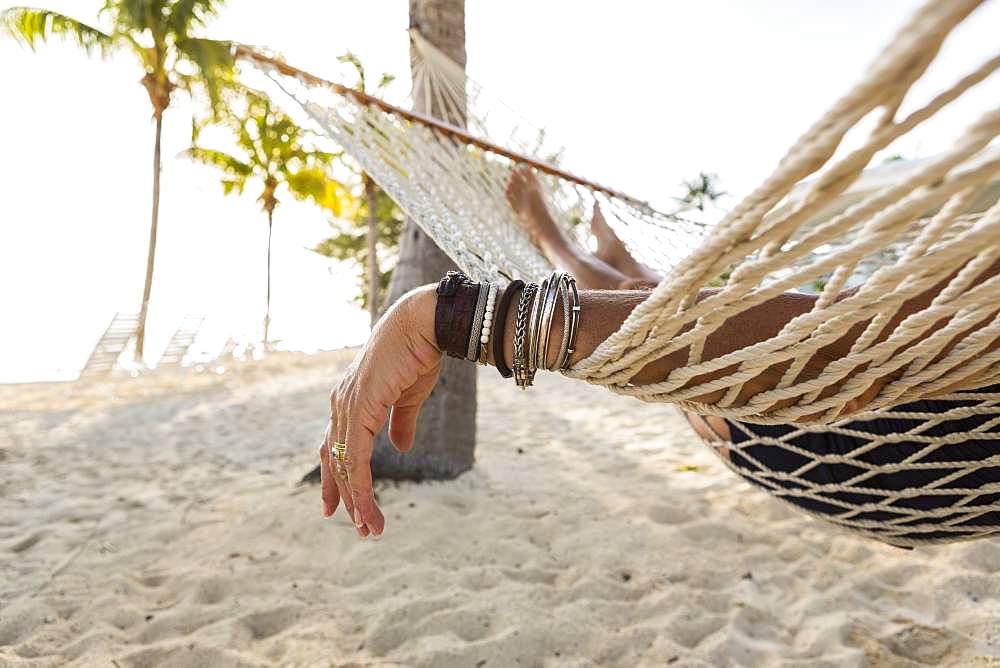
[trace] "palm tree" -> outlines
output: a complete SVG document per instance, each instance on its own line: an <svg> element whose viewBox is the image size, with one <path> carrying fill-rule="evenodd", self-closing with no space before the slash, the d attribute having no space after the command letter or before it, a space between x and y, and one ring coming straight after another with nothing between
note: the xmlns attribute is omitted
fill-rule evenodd
<svg viewBox="0 0 1000 668"><path fill-rule="evenodd" d="M257 200L267 217L268 229L267 254L267 287L265 317L263 323L263 341L266 350L269 344L272 240L274 212L279 203L278 192L282 187L296 198L310 200L338 217L346 208L354 208L353 200L347 188L328 175L328 169L340 155L316 150L312 134L300 127L287 115L275 107L266 96L243 88L240 100L231 105L217 117L216 122L232 131L239 152L239 156L195 145L184 152L187 157L220 170L224 173L222 184L224 194L242 194L251 182L257 182L261 189ZM203 124L195 124L195 144Z"/></svg>
<svg viewBox="0 0 1000 668"><path fill-rule="evenodd" d="M148 94L152 106L155 131L153 158L153 195L146 272L136 336L135 360L142 363L145 338L145 328L152 285L157 235L160 193L161 143L163 116L171 101L172 94L179 89L192 93L195 88L205 89L214 107L219 99L219 85L231 77L234 67L230 42L194 37L193 33L218 12L224 0L107 0L99 15L111 27L106 30L53 11L27 7L14 7L0 13L0 27L32 49L56 36L72 40L89 53L98 52L104 57L123 51L133 53L145 71L141 81Z"/></svg>
<svg viewBox="0 0 1000 668"><path fill-rule="evenodd" d="M377 214L380 191L377 185L367 172L362 172L362 185L367 214L366 254L367 268L367 288L366 292L371 326L377 321L380 312L379 295L381 291L382 274L379 268L377 253L379 237L379 221ZM359 79L354 88L367 94L365 70L359 58L353 53L349 51L337 59L341 62L351 64L355 69ZM376 92L380 91L395 79L393 75L382 73Z"/></svg>
<svg viewBox="0 0 1000 668"><path fill-rule="evenodd" d="M717 174L713 173L700 172L695 179L682 181L682 185L687 191L683 197L676 199L686 208L696 208L700 211L704 211L706 205L715 203L728 194L724 191L719 190L720 179Z"/></svg>
<svg viewBox="0 0 1000 668"><path fill-rule="evenodd" d="M373 326L380 313L379 306L383 301L397 259L400 235L404 222L404 213L389 196L362 173L360 179L360 195L357 207L353 209L353 215L344 216L330 221L335 233L318 243L312 250L321 255L343 261L354 261L362 267L362 277L358 301L362 307L368 309ZM345 160L345 166L352 171L358 169L354 163ZM373 262L368 259L373 252L378 253Z"/></svg>

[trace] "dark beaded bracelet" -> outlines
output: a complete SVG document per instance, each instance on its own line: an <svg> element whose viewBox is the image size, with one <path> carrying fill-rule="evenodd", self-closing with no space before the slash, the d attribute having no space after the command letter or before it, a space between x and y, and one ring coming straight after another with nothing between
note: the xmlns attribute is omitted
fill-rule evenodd
<svg viewBox="0 0 1000 668"><path fill-rule="evenodd" d="M506 319L513 298L526 284L520 280L515 280L507 286L497 306L493 320L492 337L492 349L495 365L502 378L509 378L514 374L505 362L503 345Z"/></svg>

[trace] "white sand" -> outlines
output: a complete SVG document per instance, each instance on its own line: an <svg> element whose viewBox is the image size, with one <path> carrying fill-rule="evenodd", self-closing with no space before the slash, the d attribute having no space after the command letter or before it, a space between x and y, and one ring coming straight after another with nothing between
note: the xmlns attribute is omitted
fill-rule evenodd
<svg viewBox="0 0 1000 668"><path fill-rule="evenodd" d="M625 665L1000 665L1000 541L985 541L906 552L832 530L739 481L704 449L671 407L646 405L556 377L543 378L535 391L522 395L487 369L481 377L478 460L475 470L450 483L382 485L378 493L389 523L382 539L359 542L342 514L324 522L317 488L294 484L312 464L326 413L327 392L345 362L342 354L311 357L285 355L218 376L162 376L113 383L0 388L0 665L209 665L432 665L436 666Z"/></svg>

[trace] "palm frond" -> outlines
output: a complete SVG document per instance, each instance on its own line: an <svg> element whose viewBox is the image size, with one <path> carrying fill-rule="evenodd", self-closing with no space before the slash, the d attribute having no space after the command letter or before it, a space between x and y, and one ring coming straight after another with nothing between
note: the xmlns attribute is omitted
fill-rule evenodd
<svg viewBox="0 0 1000 668"><path fill-rule="evenodd" d="M291 193L300 200L309 200L329 211L335 216L341 216L345 208L355 206L354 199L347 187L338 181L329 177L325 170L318 168L305 168L286 176L286 182Z"/></svg>
<svg viewBox="0 0 1000 668"><path fill-rule="evenodd" d="M71 39L88 52L98 51L103 55L107 55L117 46L114 36L86 23L56 12L28 7L13 7L0 13L0 27L7 33L33 50L41 43L47 42L53 35Z"/></svg>
<svg viewBox="0 0 1000 668"><path fill-rule="evenodd" d="M253 170L250 165L236 157L221 151L193 146L183 151L181 155L203 164L217 168L231 176L246 179L252 175Z"/></svg>
<svg viewBox="0 0 1000 668"><path fill-rule="evenodd" d="M196 67L201 75L199 79L208 94L213 110L218 110L221 103L221 91L223 87L232 81L235 68L235 59L233 55L233 47L232 42L202 38L185 38L177 40L176 45L179 52Z"/></svg>
<svg viewBox="0 0 1000 668"><path fill-rule="evenodd" d="M141 33L148 30L155 35L162 35L159 16L162 16L164 0L107 0L101 12L113 19L118 30L122 32L128 32Z"/></svg>
<svg viewBox="0 0 1000 668"><path fill-rule="evenodd" d="M322 151L317 149L317 150L302 151L303 159L318 165L329 165L335 161L342 159L345 155L343 151L331 152ZM305 136L311 137L313 135L304 135Z"/></svg>
<svg viewBox="0 0 1000 668"><path fill-rule="evenodd" d="M354 67L358 76L358 83L353 87L363 93L366 92L366 80L364 67L359 58L352 51L348 51L336 59L342 63L348 63Z"/></svg>
<svg viewBox="0 0 1000 668"><path fill-rule="evenodd" d="M178 0L169 8L171 25L176 35L181 38L186 38L193 27L204 27L208 20L216 16L224 4L224 0Z"/></svg>
<svg viewBox="0 0 1000 668"><path fill-rule="evenodd" d="M238 178L240 179L223 179L221 183L224 195L228 195L234 192L238 194L242 194L247 183L246 179Z"/></svg>

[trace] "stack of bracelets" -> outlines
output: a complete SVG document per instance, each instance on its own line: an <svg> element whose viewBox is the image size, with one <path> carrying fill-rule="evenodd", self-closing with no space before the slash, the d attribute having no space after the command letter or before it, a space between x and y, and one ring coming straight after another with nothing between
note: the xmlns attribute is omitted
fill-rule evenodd
<svg viewBox="0 0 1000 668"><path fill-rule="evenodd" d="M473 282L462 272L450 272L440 281L435 316L435 334L439 348L450 356L486 364L491 351L497 369L505 379L513 376L518 387L525 389L532 385L537 369L568 370L575 346L580 319L580 300L575 279L566 272L555 271L539 285L516 280L509 284L497 303L499 288L496 284ZM505 359L503 340L508 314L513 310L515 319L512 366L508 366ZM550 337L557 305L562 309L562 335L556 355L550 364Z"/></svg>

